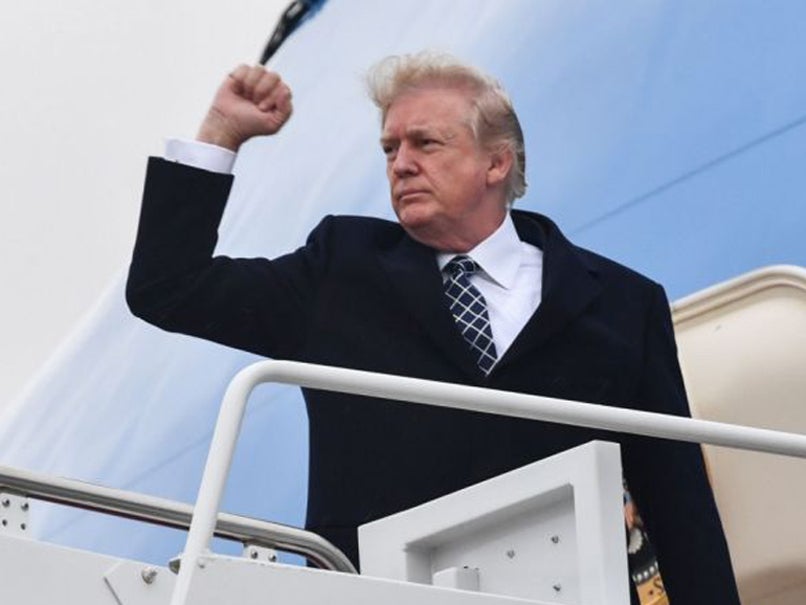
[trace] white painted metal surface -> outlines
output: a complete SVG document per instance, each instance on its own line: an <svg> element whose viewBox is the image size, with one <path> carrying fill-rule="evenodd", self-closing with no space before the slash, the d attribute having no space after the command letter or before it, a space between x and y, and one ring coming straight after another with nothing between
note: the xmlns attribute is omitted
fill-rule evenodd
<svg viewBox="0 0 806 605"><path fill-rule="evenodd" d="M274 603L285 605L528 605L553 605L548 602L471 592L404 582L291 566L248 561L227 557L201 557L202 567L198 568L188 594L188 603L195 605L220 605L224 604L259 605Z"/></svg>
<svg viewBox="0 0 806 605"><path fill-rule="evenodd" d="M188 603L264 603L267 595L280 595L285 603L355 604L364 602L445 604L570 603L582 605L626 605L629 600L623 531L620 454L616 444L595 442L495 478L362 529L362 549L368 570L364 577L274 564L273 550L248 545L243 559L208 554L192 559L183 556L183 570L192 563L194 572L186 597ZM0 601L44 603L65 600L91 605L165 605L175 591L175 576L165 568L37 542L0 536ZM83 505L98 509L103 501L118 515L134 504L150 521L164 513L165 505L158 506L148 498L126 498L126 493L95 486L79 487L54 478L58 493L80 503L80 491L85 491ZM6 468L0 479L34 485L47 494L42 477L26 483ZM411 549L420 550L421 557L409 557ZM11 499L0 500L10 509ZM405 573L419 568L421 575Z"/></svg>
<svg viewBox="0 0 806 605"><path fill-rule="evenodd" d="M699 442L806 458L806 436L603 406L487 389L286 361L263 361L245 368L231 382L225 394L210 449L184 554L185 563L180 571L171 605L185 605L201 557L209 557L208 547L249 394L257 384L271 381L327 390L528 418L694 442Z"/></svg>
<svg viewBox="0 0 806 605"><path fill-rule="evenodd" d="M168 602L175 582L175 575L164 567L145 564L127 560L119 560L104 572L103 579L107 587L119 605L163 605ZM93 605L89 603L84 605Z"/></svg>
<svg viewBox="0 0 806 605"><path fill-rule="evenodd" d="M359 527L359 540L362 574L429 584L460 584L471 571L475 571L480 592L580 605L624 605L629 602L627 560L624 537L622 474L619 447L614 443L593 442L509 472L438 499Z"/></svg>
<svg viewBox="0 0 806 605"><path fill-rule="evenodd" d="M0 602L7 604L44 605L64 604L73 605L164 605L169 602L176 576L165 568L95 553L58 546L26 538L0 536ZM157 575L151 576L150 571L154 571Z"/></svg>

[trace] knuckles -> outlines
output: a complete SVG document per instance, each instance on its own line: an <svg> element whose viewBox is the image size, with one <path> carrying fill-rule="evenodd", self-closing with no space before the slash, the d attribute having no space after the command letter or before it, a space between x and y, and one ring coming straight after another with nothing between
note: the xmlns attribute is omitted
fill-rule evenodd
<svg viewBox="0 0 806 605"><path fill-rule="evenodd" d="M293 109L291 101L292 95L291 89L276 72L269 71L261 65L251 65L241 64L229 73L214 101L211 111L218 119L211 119L211 124L218 124L217 128L229 131L233 138L241 142L253 136L264 134L273 134L279 130L290 117ZM243 101L247 101L251 109L244 105Z"/></svg>

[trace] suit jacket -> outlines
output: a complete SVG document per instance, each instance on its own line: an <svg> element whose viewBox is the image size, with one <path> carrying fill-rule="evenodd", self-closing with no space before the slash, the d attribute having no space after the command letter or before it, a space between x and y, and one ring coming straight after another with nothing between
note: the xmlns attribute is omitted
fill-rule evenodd
<svg viewBox="0 0 806 605"><path fill-rule="evenodd" d="M433 251L411 239L397 223L362 217L326 217L299 250L273 260L213 257L217 228L233 178L153 159L149 163L140 225L126 293L133 313L162 328L193 335L267 356L529 393L685 416L689 412L677 358L667 300L661 287L627 268L571 244L550 220L536 213L512 212L519 237L542 248L544 255L543 296L537 311L488 376L483 376L454 324L442 294L442 282ZM674 605L738 603L729 556L698 446L512 418L392 402L305 389L310 435L310 471L307 525L338 545L357 563L356 526L412 506L596 438L620 442L625 475L657 551L669 595Z"/></svg>

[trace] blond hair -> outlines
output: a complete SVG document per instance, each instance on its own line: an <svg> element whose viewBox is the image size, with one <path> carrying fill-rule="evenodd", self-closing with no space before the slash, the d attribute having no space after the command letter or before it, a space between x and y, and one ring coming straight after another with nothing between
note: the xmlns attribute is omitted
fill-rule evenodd
<svg viewBox="0 0 806 605"><path fill-rule="evenodd" d="M506 201L511 204L515 199L524 196L527 184L525 178L525 154L523 134L511 100L499 82L476 68L461 62L451 55L425 51L416 54L387 56L368 71L366 79L369 96L380 110L383 124L389 108L400 95L418 89L444 88L465 91L469 93L473 113L469 125L478 143L490 150L510 151L514 160L506 182Z"/></svg>

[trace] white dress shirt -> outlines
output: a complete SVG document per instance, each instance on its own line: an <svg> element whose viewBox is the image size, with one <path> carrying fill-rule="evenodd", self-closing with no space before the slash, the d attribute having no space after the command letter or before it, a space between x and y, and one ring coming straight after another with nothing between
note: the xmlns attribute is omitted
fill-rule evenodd
<svg viewBox="0 0 806 605"><path fill-rule="evenodd" d="M199 141L182 139L167 139L165 146L165 159L212 172L227 174L231 173L237 154L229 149Z"/></svg>
<svg viewBox="0 0 806 605"><path fill-rule="evenodd" d="M491 328L498 358L502 357L538 307L541 301L543 254L539 248L520 240L509 213L498 229L466 254L478 264L481 270L471 276L470 281L486 299ZM443 269L457 254L439 252L437 256L438 265L443 274L443 279L448 279Z"/></svg>
<svg viewBox="0 0 806 605"><path fill-rule="evenodd" d="M476 262L481 269L471 277L471 282L483 295L487 303L492 333L498 358L502 357L538 307L541 301L543 254L540 249L519 239L509 213L497 230L466 254ZM236 158L235 152L217 146L196 141L177 139L170 139L166 142L165 159L209 171L230 174ZM441 271L456 254L450 253L437 253L437 263Z"/></svg>

